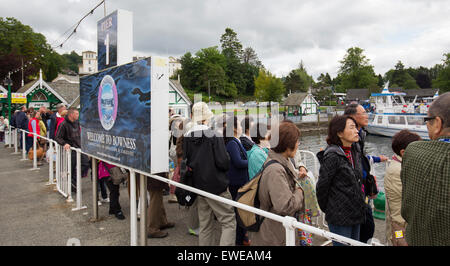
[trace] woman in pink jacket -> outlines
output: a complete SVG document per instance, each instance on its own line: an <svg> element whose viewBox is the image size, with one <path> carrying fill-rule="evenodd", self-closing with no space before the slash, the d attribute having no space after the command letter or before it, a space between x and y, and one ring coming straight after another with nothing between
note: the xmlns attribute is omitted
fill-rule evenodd
<svg viewBox="0 0 450 266"><path fill-rule="evenodd" d="M98 167L98 176L99 180L104 180L110 192L110 205L109 214L113 214L115 215L117 219L121 220L125 219L125 216L124 216L119 203L119 199L120 193L119 194L120 185L114 185L112 181L112 179L108 170L116 166L100 161Z"/></svg>

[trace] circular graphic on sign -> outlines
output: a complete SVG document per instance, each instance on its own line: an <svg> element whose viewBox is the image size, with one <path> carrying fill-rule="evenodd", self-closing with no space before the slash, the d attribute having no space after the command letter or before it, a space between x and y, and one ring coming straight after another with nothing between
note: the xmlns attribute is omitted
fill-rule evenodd
<svg viewBox="0 0 450 266"><path fill-rule="evenodd" d="M99 87L98 98L98 108L99 116L101 123L102 127L106 130L110 130L113 126L115 122L117 114L118 103L118 99L117 90L114 79L110 76L106 75L102 80Z"/></svg>

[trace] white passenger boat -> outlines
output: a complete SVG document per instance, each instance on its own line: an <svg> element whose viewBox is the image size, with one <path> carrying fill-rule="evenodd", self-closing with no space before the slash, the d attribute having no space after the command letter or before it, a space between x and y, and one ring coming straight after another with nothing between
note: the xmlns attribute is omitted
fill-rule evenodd
<svg viewBox="0 0 450 266"><path fill-rule="evenodd" d="M388 82L381 93L372 93L371 97L374 100L375 106L374 112L369 115L369 123L367 129L370 134L392 137L398 132L403 129L407 129L420 135L422 139L429 139L427 128L423 118L427 116L427 114L430 103L425 102L421 103L416 103L417 95L412 103L406 103L403 97L406 93L392 92L388 91Z"/></svg>

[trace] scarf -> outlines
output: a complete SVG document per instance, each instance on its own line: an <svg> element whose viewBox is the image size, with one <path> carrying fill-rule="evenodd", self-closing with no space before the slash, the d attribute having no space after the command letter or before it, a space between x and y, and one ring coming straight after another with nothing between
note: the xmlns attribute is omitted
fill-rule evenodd
<svg viewBox="0 0 450 266"><path fill-rule="evenodd" d="M351 151L351 147L347 147L341 146L341 147L343 150L348 160L351 162L352 166L353 168L354 166L354 164Z"/></svg>

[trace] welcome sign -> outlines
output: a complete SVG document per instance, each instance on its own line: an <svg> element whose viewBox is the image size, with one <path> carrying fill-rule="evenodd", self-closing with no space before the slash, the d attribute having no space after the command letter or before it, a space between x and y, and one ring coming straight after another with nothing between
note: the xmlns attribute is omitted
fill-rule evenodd
<svg viewBox="0 0 450 266"><path fill-rule="evenodd" d="M150 173L168 172L168 166L168 80L167 59L152 57L105 70L101 72L80 78L80 103L81 145L83 151L103 159Z"/></svg>

